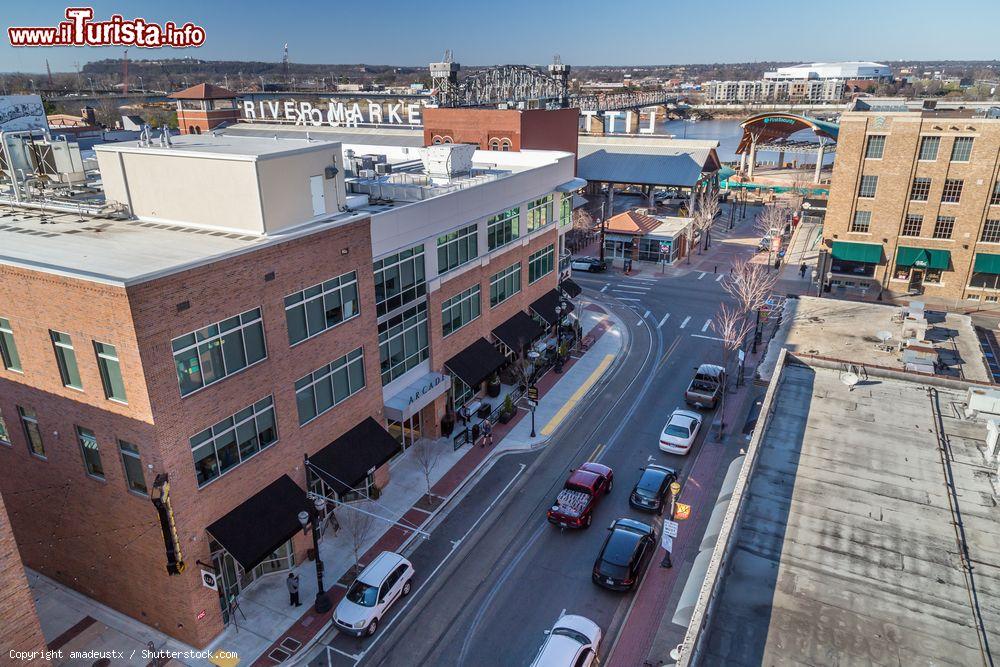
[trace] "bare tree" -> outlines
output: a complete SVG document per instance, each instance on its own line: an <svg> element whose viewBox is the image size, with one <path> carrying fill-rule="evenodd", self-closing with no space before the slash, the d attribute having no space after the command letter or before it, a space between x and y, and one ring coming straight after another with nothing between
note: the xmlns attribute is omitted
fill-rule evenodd
<svg viewBox="0 0 1000 667"><path fill-rule="evenodd" d="M411 454L425 480L429 503L433 505L437 497L432 494L431 487L431 476L441 456L441 451L434 440L427 438L419 438L410 448Z"/></svg>
<svg viewBox="0 0 1000 667"><path fill-rule="evenodd" d="M747 316L763 307L765 303L772 293L777 280L777 274L769 273L764 265L753 261L749 258L740 258L733 262L731 275L723 280L722 285L724 290L735 299L739 307Z"/></svg>
<svg viewBox="0 0 1000 667"><path fill-rule="evenodd" d="M341 513L341 529L345 531L349 538L354 559L354 566L356 571L360 571L360 556L368 541L374 528L377 519L372 512L372 502L367 500L362 502L340 505L347 511Z"/></svg>
<svg viewBox="0 0 1000 667"><path fill-rule="evenodd" d="M780 203L776 202L764 206L764 207L755 219L754 228L755 232L768 239L768 258L767 271L770 271L773 246L773 237L780 236L790 214L790 210L785 206Z"/></svg>
<svg viewBox="0 0 1000 667"><path fill-rule="evenodd" d="M711 326L721 339L723 350L723 367L726 371L726 381L722 388L721 399L719 411L720 429L719 435L720 441L725 428L725 413L727 405L729 366L732 355L742 348L743 343L753 326L747 314L741 307L723 303L712 321Z"/></svg>
<svg viewBox="0 0 1000 667"><path fill-rule="evenodd" d="M705 190L696 198L694 209L692 216L695 228L699 231L702 249L707 250L709 246L710 234L710 230L721 209L717 195L709 190Z"/></svg>

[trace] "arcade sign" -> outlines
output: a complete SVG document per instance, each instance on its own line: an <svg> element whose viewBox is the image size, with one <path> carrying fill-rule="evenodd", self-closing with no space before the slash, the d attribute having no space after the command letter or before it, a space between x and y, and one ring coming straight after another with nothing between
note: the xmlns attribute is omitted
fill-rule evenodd
<svg viewBox="0 0 1000 667"><path fill-rule="evenodd" d="M369 99L364 102L345 103L331 98L325 105L316 105L308 101L292 100L241 100L242 119L249 122L272 122L317 127L325 125L333 127L349 127L393 125L413 128L422 126L421 109L426 103L410 102L400 99L395 102L377 102Z"/></svg>

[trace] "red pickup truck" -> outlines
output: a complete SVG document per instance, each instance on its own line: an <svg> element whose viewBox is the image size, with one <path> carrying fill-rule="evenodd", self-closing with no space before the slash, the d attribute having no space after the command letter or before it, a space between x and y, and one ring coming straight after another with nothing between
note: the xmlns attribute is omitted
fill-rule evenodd
<svg viewBox="0 0 1000 667"><path fill-rule="evenodd" d="M547 512L548 521L561 527L588 528L591 524L593 511L598 501L613 488L613 472L609 467L588 461L572 472L559 493L554 504Z"/></svg>

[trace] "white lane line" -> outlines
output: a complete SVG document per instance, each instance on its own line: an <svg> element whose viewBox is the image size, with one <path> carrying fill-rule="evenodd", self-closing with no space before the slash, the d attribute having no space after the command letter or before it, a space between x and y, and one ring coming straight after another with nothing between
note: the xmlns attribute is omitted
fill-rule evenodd
<svg viewBox="0 0 1000 667"><path fill-rule="evenodd" d="M726 274L719 274L717 278L716 277L716 282L720 282L724 279L725 275Z"/></svg>
<svg viewBox="0 0 1000 667"><path fill-rule="evenodd" d="M628 277L625 279L629 280L654 284L657 282L655 279L650 279L634 277Z"/></svg>
<svg viewBox="0 0 1000 667"><path fill-rule="evenodd" d="M651 312L651 311L647 309L644 314L643 317L643 318L647 318L650 316Z"/></svg>
<svg viewBox="0 0 1000 667"><path fill-rule="evenodd" d="M647 293L649 290L649 288L639 287L633 287L626 286L622 287L618 287L612 288L611 292L636 293Z"/></svg>
<svg viewBox="0 0 1000 667"><path fill-rule="evenodd" d="M707 272L700 272L700 275L698 276L698 280L700 280L704 278L707 274Z"/></svg>
<svg viewBox="0 0 1000 667"><path fill-rule="evenodd" d="M701 329L702 332L706 332L710 326L712 321L711 319L707 319L705 323Z"/></svg>
<svg viewBox="0 0 1000 667"><path fill-rule="evenodd" d="M688 323L691 319L691 316L687 316L683 321L680 326L681 329L685 328Z"/></svg>
<svg viewBox="0 0 1000 667"><path fill-rule="evenodd" d="M660 321L658 325L658 328L662 328L665 323L670 316L670 313L666 313Z"/></svg>
<svg viewBox="0 0 1000 667"><path fill-rule="evenodd" d="M641 300L637 298L619 297L615 297L622 301L630 301L637 302L641 301Z"/></svg>
<svg viewBox="0 0 1000 667"><path fill-rule="evenodd" d="M602 293L603 293L608 289L609 285L610 284L605 284L600 291Z"/></svg>
<svg viewBox="0 0 1000 667"><path fill-rule="evenodd" d="M690 334L692 337L711 340L720 341L724 341L724 339L717 337L710 336L698 334Z"/></svg>

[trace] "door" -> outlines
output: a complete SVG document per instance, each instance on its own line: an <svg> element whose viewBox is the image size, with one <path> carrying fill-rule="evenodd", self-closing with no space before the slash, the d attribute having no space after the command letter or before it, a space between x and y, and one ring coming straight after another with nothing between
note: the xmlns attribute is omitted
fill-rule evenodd
<svg viewBox="0 0 1000 667"><path fill-rule="evenodd" d="M922 288L925 272L923 269L913 268L910 275L909 290L911 292L922 293Z"/></svg>
<svg viewBox="0 0 1000 667"><path fill-rule="evenodd" d="M326 209L324 189L324 179L322 175L310 176L310 189L312 202L313 216L322 215L326 213Z"/></svg>

